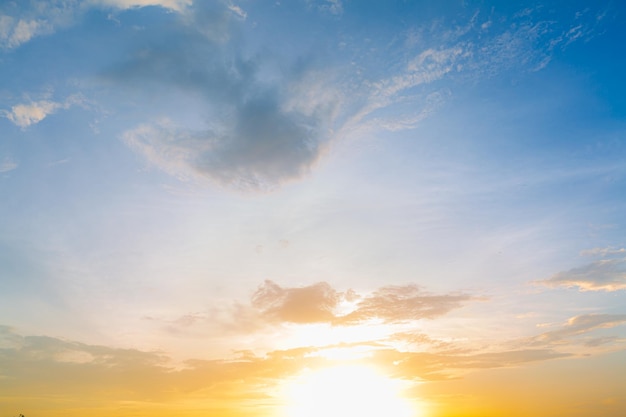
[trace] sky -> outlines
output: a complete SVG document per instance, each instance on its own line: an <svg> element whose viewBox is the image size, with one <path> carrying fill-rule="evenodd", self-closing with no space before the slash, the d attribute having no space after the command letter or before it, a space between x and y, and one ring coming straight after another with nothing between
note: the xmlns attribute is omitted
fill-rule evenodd
<svg viewBox="0 0 626 417"><path fill-rule="evenodd" d="M397 417L622 416L626 414L626 78L626 5L619 1L321 0L0 0L0 415L9 417L135 416L314 417L393 415Z"/></svg>

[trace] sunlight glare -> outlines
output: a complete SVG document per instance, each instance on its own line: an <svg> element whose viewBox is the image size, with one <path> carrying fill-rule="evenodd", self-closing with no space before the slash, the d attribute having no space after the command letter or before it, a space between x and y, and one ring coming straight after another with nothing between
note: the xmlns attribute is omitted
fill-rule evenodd
<svg viewBox="0 0 626 417"><path fill-rule="evenodd" d="M338 366L314 371L308 371L290 383L287 389L287 399L288 403L282 417L345 417L349 416L372 417L386 416L403 417L416 417L415 411L407 399L400 397L400 382L379 374L372 369L365 366Z"/></svg>

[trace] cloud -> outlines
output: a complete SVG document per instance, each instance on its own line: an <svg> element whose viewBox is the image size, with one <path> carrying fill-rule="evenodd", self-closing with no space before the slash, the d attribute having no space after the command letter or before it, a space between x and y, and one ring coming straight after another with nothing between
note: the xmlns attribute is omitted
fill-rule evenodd
<svg viewBox="0 0 626 417"><path fill-rule="evenodd" d="M342 0L307 0L308 7L314 7L321 12L330 14L335 15L340 15L344 12Z"/></svg>
<svg viewBox="0 0 626 417"><path fill-rule="evenodd" d="M17 168L19 164L12 159L13 158L7 157L2 158L4 159L0 159L0 173L3 173L11 171Z"/></svg>
<svg viewBox="0 0 626 417"><path fill-rule="evenodd" d="M384 287L365 297L356 304L356 309L349 314L336 318L340 324L351 324L376 319L391 323L423 319L431 319L445 314L454 309L460 308L464 303L474 298L464 294L454 295L433 295L423 292L418 286L412 285L404 286L390 286Z"/></svg>
<svg viewBox="0 0 626 417"><path fill-rule="evenodd" d="M551 345L568 343L571 338L585 334L595 330L615 327L626 323L626 314L588 314L571 317L566 324L560 329L543 333L530 339L529 342L533 345ZM599 340L593 339L591 345L600 345ZM606 338L601 341L606 344Z"/></svg>
<svg viewBox="0 0 626 417"><path fill-rule="evenodd" d="M296 323L331 322L334 318L334 312L342 298L340 293L336 291L328 284L323 282L304 287L294 288L283 288L268 279L254 294L252 298L252 305L261 310L263 314L273 320Z"/></svg>
<svg viewBox="0 0 626 417"><path fill-rule="evenodd" d="M0 326L0 389L4 395L26 401L37 398L39 402L51 397L54 402L63 401L66 406L79 399L88 402L95 408L134 402L160 404L199 397L210 398L214 406L235 407L243 401L264 400L270 388L307 369L315 369L340 363L319 353L338 346L330 346L318 348L306 347L270 351L263 355L256 355L249 351L239 351L229 358L205 360L190 359L181 364L174 364L167 355L160 353L87 344L45 336L22 336L7 326ZM568 356L548 349L532 349L486 353L452 354L398 351L366 342L362 347L372 349L372 355L351 360L355 362L363 360L376 365L391 376L409 380L428 379L433 380L452 377L460 370L507 367Z"/></svg>
<svg viewBox="0 0 626 417"><path fill-rule="evenodd" d="M62 1L58 0L49 0L51 1L7 2L0 8L0 48L10 50L18 47L36 37L51 34L58 28L70 26L75 21L80 2L73 0Z"/></svg>
<svg viewBox="0 0 626 417"><path fill-rule="evenodd" d="M445 314L454 309L460 308L464 302L474 299L466 295L432 295L424 292L414 285L400 286L387 286L375 291L369 295L362 296L353 291L343 292L336 291L328 284L323 282L303 287L283 288L268 279L253 295L251 304L271 320L295 323L317 323L324 322L336 325L355 325L373 320L389 323L397 323L423 319L431 319ZM341 309L350 311L345 314Z"/></svg>
<svg viewBox="0 0 626 417"><path fill-rule="evenodd" d="M415 128L453 96L452 83L443 86L441 81L478 81L512 70L520 72L535 71L546 65L557 48L566 48L563 36L576 27L586 28L590 25L580 20L571 26L538 19L532 10L512 18L495 19L486 33L476 12L465 24L449 27L438 23L420 28L422 42L402 45L402 61L390 64L382 77L356 73L349 77L340 78L333 70L345 64L343 56L360 54L338 51L336 56L329 55L321 66L305 51L298 53L297 62L281 62L280 45L256 51L246 43L244 24L248 15L242 8L229 1L187 3L159 1L154 3L180 11L165 25L144 27L147 34L124 59L105 72L104 77L129 94L160 91L164 104L171 97L189 96L196 105L190 111L201 119L203 126L190 128L177 123L175 111L152 116L121 133L122 140L154 166L180 179L205 181L240 190L271 190L307 176L335 142L351 136ZM344 12L342 1L308 1L307 6L337 14ZM363 58L350 63L355 68L372 66ZM121 8L145 2L111 1ZM351 45L344 44L340 48L350 49Z"/></svg>
<svg viewBox="0 0 626 417"><path fill-rule="evenodd" d="M587 250L582 251L580 255L587 256L597 256L606 257L612 255L626 254L626 248L617 248L610 247L606 248L595 248Z"/></svg>
<svg viewBox="0 0 626 417"><path fill-rule="evenodd" d="M12 50L40 36L51 35L59 29L69 27L76 23L85 12L91 8L111 8L124 10L130 8L150 6L158 6L181 13L192 4L192 0L38 0L40 1L8 2L0 7L0 49ZM235 10L240 10L234 4L228 3Z"/></svg>
<svg viewBox="0 0 626 417"><path fill-rule="evenodd" d="M175 11L182 12L194 2L191 0L88 0L88 4L95 6L108 6L123 9L151 6L158 6Z"/></svg>
<svg viewBox="0 0 626 417"><path fill-rule="evenodd" d="M452 353L440 353L401 351L388 349L375 351L371 360L380 366L385 367L393 377L411 380L442 380L460 377L469 371L479 369L488 369L514 367L528 363L551 360L571 356L570 354L558 352L550 349L530 349L508 350L492 352Z"/></svg>
<svg viewBox="0 0 626 417"><path fill-rule="evenodd" d="M218 2L211 5L195 5L183 19L184 24L169 26L170 33L144 45L131 59L112 68L106 75L107 79L119 85L147 88L159 88L165 91L177 90L200 98L204 107L206 129L191 129L179 127L174 123L161 121L144 123L126 131L121 136L124 142L159 168L180 178L208 179L218 184L242 190L266 190L301 177L308 173L324 152L329 130L330 112L297 105L290 93L302 75L294 71L286 73L280 83L267 80L263 73L265 69L260 58L240 56L233 26L243 12L226 3ZM222 48L225 41L232 47Z"/></svg>
<svg viewBox="0 0 626 417"><path fill-rule="evenodd" d="M68 97L64 102L56 102L48 100L31 101L27 103L12 106L10 111L3 111L1 114L19 127L24 128L40 122L48 116L60 109L67 109L76 104L82 104L83 101L80 95L75 95Z"/></svg>
<svg viewBox="0 0 626 417"><path fill-rule="evenodd" d="M616 291L626 289L626 258L615 258L613 259L602 259L581 267L571 269L571 270L557 273L548 279L535 281L535 283L551 287L565 287L565 288L578 287L582 291Z"/></svg>

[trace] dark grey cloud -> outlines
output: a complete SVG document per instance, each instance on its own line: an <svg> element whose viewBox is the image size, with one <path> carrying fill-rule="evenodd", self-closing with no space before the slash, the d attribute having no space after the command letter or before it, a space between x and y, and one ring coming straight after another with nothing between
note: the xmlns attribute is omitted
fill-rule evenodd
<svg viewBox="0 0 626 417"><path fill-rule="evenodd" d="M167 94L173 90L181 91L200 100L203 106L206 128L194 130L172 124L151 122L126 131L122 136L124 141L158 167L180 177L206 178L223 185L235 188L265 190L306 175L324 151L331 113L297 105L298 97L293 95L294 86L307 74L306 68L291 69L268 63L269 58L261 55L245 56L238 31L238 22L243 19L243 11L225 2L199 2L167 27L146 28L150 36L142 35L126 61L119 63L105 74L105 79L133 91L161 91Z"/></svg>

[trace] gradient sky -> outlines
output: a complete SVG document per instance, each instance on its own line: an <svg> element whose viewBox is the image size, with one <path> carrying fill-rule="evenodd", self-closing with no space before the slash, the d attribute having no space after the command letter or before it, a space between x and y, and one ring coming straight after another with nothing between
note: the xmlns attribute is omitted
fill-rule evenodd
<svg viewBox="0 0 626 417"><path fill-rule="evenodd" d="M626 401L626 5L618 1L206 0L1 0L0 5L0 417L209 415L280 417L288 402L283 393L303 375L338 365L365 365L402 386L402 395L413 403L416 417L625 416ZM336 388L351 398L349 383Z"/></svg>

